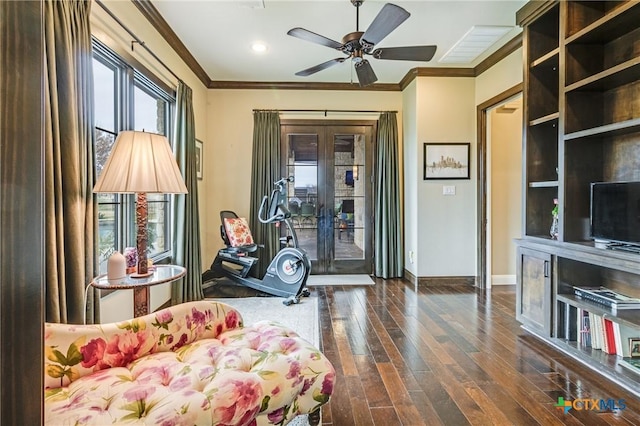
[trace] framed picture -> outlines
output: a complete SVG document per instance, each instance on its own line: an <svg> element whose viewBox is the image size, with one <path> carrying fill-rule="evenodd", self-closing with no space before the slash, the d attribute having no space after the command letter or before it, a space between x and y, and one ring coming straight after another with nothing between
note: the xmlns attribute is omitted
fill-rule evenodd
<svg viewBox="0 0 640 426"><path fill-rule="evenodd" d="M630 356L633 358L640 358L640 338L629 338Z"/></svg>
<svg viewBox="0 0 640 426"><path fill-rule="evenodd" d="M463 179L470 179L470 143L424 143L424 151L423 155L424 167L424 180Z"/></svg>
<svg viewBox="0 0 640 426"><path fill-rule="evenodd" d="M203 150L203 142L199 140L196 139L196 154L195 152L196 160L196 164L197 178L198 180L202 180L203 176L203 156L202 158Z"/></svg>

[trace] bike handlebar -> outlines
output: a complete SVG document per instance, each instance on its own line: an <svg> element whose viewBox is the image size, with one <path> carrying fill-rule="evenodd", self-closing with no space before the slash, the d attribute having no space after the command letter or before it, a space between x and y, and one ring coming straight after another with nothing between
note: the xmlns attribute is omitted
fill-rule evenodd
<svg viewBox="0 0 640 426"><path fill-rule="evenodd" d="M273 216L263 218L265 207L269 198L267 195L264 196L261 203L258 214L258 218L261 223L267 223L280 222L286 220L290 215L288 209L283 205L281 205L281 199L279 195L284 194L284 186L289 182L294 182L294 176L293 175L283 178L273 183L277 188L273 190L271 195L272 203L276 201L278 206L275 210L276 214L272 215ZM273 210L273 207L266 210Z"/></svg>
<svg viewBox="0 0 640 426"><path fill-rule="evenodd" d="M275 182L274 183L274 184L278 189L281 193L285 184L289 182L294 182L294 177L292 174L291 176L284 178L281 179Z"/></svg>

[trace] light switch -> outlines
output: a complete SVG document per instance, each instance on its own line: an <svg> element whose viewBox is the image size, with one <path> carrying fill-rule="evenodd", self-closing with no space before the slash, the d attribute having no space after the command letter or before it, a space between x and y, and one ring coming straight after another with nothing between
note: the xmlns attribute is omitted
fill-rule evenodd
<svg viewBox="0 0 640 426"><path fill-rule="evenodd" d="M456 189L455 185L444 185L442 191L443 195L455 195L456 193Z"/></svg>

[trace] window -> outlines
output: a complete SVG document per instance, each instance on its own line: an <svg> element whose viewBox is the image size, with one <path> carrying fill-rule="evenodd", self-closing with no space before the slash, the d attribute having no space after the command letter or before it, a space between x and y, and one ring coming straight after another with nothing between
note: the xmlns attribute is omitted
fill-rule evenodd
<svg viewBox="0 0 640 426"><path fill-rule="evenodd" d="M173 96L128 64L105 46L94 39L93 44L94 96L96 134L95 147L95 161L96 177L99 176L108 158L118 133L123 130L132 130L145 131L166 135L170 140L170 126L172 122L175 100ZM123 252L125 247L135 247L135 196L127 194L97 194L98 208L98 253L101 273L105 273L107 260L114 249ZM170 217L171 209L171 196L162 194L148 194L148 257L155 259L169 255L171 247Z"/></svg>

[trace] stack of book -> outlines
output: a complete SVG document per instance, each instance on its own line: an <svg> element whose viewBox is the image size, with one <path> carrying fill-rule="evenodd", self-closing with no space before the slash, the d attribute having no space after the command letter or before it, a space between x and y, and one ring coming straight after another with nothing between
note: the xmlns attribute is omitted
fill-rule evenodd
<svg viewBox="0 0 640 426"><path fill-rule="evenodd" d="M640 331L634 327L619 324L612 315L601 315L593 312L587 308L578 307L576 323L578 327L577 340L578 345L582 347L590 347L597 350L601 350L605 353L625 358L630 358L640 354L640 345L637 351L633 351L629 345L633 342L640 342L638 335ZM593 288L573 287L576 296L610 309L615 314L617 310L634 309L640 309L640 300L626 296L606 288Z"/></svg>
<svg viewBox="0 0 640 426"><path fill-rule="evenodd" d="M578 327L577 340L578 346L586 348L587 347L597 350L602 350L605 354L615 355L626 358L634 356L630 347L631 341L640 341L639 332L637 329L623 325L610 319L581 308L577 308L577 321Z"/></svg>
<svg viewBox="0 0 640 426"><path fill-rule="evenodd" d="M611 309L614 314L619 310L634 309L640 309L640 299L629 297L604 287L595 288L581 287L574 287L574 292L577 297L596 303Z"/></svg>
<svg viewBox="0 0 640 426"><path fill-rule="evenodd" d="M578 335L578 345L585 347L590 347L594 349L601 350L608 354L613 354L623 356L623 346L625 338L629 338L631 336L622 336L619 324L613 322L609 319L583 309L578 309L578 324L580 324L580 329Z"/></svg>

